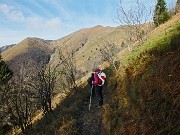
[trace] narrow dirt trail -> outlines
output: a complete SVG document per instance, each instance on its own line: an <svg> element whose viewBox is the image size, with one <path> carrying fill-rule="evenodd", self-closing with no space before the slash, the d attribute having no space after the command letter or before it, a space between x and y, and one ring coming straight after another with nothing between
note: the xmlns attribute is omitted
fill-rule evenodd
<svg viewBox="0 0 180 135"><path fill-rule="evenodd" d="M92 100L91 109L89 112L89 100L85 101L81 109L81 114L79 114L78 121L78 128L80 129L81 135L105 135L102 132L103 127L101 126L103 125L102 122L102 116L103 108L98 108L95 106L97 103L98 99L97 97L93 97Z"/></svg>

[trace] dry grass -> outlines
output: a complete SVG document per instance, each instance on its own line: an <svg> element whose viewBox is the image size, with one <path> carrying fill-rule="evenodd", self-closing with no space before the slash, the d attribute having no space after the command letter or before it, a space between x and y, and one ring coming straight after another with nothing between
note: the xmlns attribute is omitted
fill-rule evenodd
<svg viewBox="0 0 180 135"><path fill-rule="evenodd" d="M56 95L52 100L52 109L55 110L58 105L59 104L66 98L67 94L63 93L60 93ZM43 111L40 110L36 112L35 117L32 118L32 124L33 124L38 121L42 119L44 116L43 115Z"/></svg>
<svg viewBox="0 0 180 135"><path fill-rule="evenodd" d="M24 54L28 51L34 48L37 49L39 49L46 52L50 52L51 50L49 46L49 43L41 39L35 38L27 38L25 39L16 45L2 53L2 56L5 61L8 61L19 55Z"/></svg>
<svg viewBox="0 0 180 135"><path fill-rule="evenodd" d="M179 20L180 16L180 13L179 13L174 16L167 22L163 24L158 27L153 31L152 32L150 35L152 35L152 36L157 33L164 32L166 32L167 29L172 26L176 23L179 22L180 24L180 18Z"/></svg>
<svg viewBox="0 0 180 135"><path fill-rule="evenodd" d="M121 27L111 27L95 26L95 27L83 29L78 31L58 40L50 42L47 42L41 39L33 38L28 38L20 42L20 43L5 51L2 55L5 61L14 61L10 63L11 68L17 68L19 63L23 63L23 61L27 61L26 59L30 57L31 58L27 52L31 50L39 50L43 52L46 52L52 56L50 62L55 64L57 63L58 55L56 52L52 54L54 49L56 49L61 46L65 46L66 49L69 50L71 49L76 50L76 58L77 62L76 64L78 68L82 72L86 73L91 71L95 64L96 65L102 64L100 56L100 51L99 51L103 45L102 43L104 39L106 40L110 40L114 42L116 42L120 45L126 38L125 32L123 32L127 30L127 28L123 26ZM32 53L32 55L42 55L40 54L35 53L37 52ZM19 58L20 56L21 60L20 62ZM13 66L17 64L17 67ZM27 56L24 58L25 54Z"/></svg>
<svg viewBox="0 0 180 135"><path fill-rule="evenodd" d="M60 104L57 105L56 108L55 107L52 113L51 113L39 120L34 123L33 128L33 129L26 134L34 134L39 135L44 134L48 135L57 134L67 135L71 134L75 135L78 134L79 129L77 127L77 121L79 113L81 113L81 107L85 99L90 99L86 97L88 97L88 93L87 91L88 87L79 87L77 91L71 92L67 97L62 100Z"/></svg>
<svg viewBox="0 0 180 135"><path fill-rule="evenodd" d="M60 46L66 46L66 49L71 49L76 50L76 56L77 64L78 68L85 72L86 71L90 71L93 67L95 65L102 64L101 61L101 59L99 55L100 51L98 51L102 48L103 44L103 40L110 40L114 42L117 42L120 46L122 42L126 37L125 33L124 31L128 29L125 27L113 28L115 27L107 27L97 26L95 27L83 29L71 34L70 35L56 41L53 41L52 43L55 49L56 48ZM56 56L54 57L55 59L57 54L53 54Z"/></svg>
<svg viewBox="0 0 180 135"><path fill-rule="evenodd" d="M129 53L126 49L120 54L120 58L125 60L121 62L127 62L128 67L122 67L116 75L112 73L110 68L105 72L109 74L109 90L107 93L109 101L105 106L104 118L103 120L107 133L116 134L158 134L175 133L178 131L178 127L176 119L178 113L177 109L179 100L177 98L179 95L178 91L180 87L179 80L180 82L179 73L179 61L180 57L179 52L175 49L171 50L170 52L164 48L159 50L156 48L154 51L154 46L149 48L153 50L145 50L148 48L142 48L136 52ZM43 118L40 112L34 119L34 128L31 134L75 134L79 131L75 129L77 113L81 111L79 107L87 96L87 88L84 83L82 88L66 98L61 98L61 95L58 95L53 102L54 108L54 114L44 117ZM96 27L94 32L92 29L87 29L78 32L77 37L75 37L69 40L74 34L64 38L60 41L56 41L57 44L54 43L54 48L66 42L68 46L72 41L74 47L79 47L76 45L81 45L81 39L75 39L82 36L80 36L78 34L84 35L82 34L87 31L88 41L86 44L86 48L80 48L77 57L79 61L78 65L82 65L87 59L88 57L95 53L90 50L95 50L97 39L96 33L100 32L106 34L102 36L111 39L105 35L111 33L112 37L114 36L121 37L121 34L113 29L107 30L101 27ZM11 58L27 50L29 48L23 43L20 44L6 52L3 55L6 60ZM179 14L177 16L156 30L152 35L159 33L160 31L164 33L164 37L169 31L164 32L164 30L170 27L175 22L179 21ZM87 80L87 76L79 80L79 85ZM85 52L85 58L82 58L82 53ZM158 37L152 44L157 43ZM122 39L117 38L119 43ZM177 43L180 43L176 36ZM128 55L125 59L124 55Z"/></svg>
<svg viewBox="0 0 180 135"><path fill-rule="evenodd" d="M180 54L179 55L180 48L179 43L180 45L180 24L175 24L170 27L164 24L164 28L169 27L165 34L163 30L160 32L153 32L156 33L145 45L138 48L134 51L128 54L127 56L121 57L122 61L126 63L125 66L120 69L117 76L110 81L112 82L116 82L115 84L111 84L110 89L114 88L112 92L108 98L111 99L108 104L105 105L106 109L103 119L104 124L107 130L111 134L127 134L131 135L138 134L170 134L175 135L180 132L178 121L177 122L179 111L179 92L180 70L179 66Z"/></svg>

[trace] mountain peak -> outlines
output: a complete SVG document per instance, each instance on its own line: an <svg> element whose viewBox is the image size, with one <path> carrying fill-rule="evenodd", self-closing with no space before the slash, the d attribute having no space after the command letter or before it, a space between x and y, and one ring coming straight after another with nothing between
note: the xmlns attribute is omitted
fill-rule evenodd
<svg viewBox="0 0 180 135"><path fill-rule="evenodd" d="M99 27L105 27L101 25L97 25L95 26L94 27L94 28Z"/></svg>
<svg viewBox="0 0 180 135"><path fill-rule="evenodd" d="M42 40L40 41L44 40L43 41L45 40L40 38L34 37L28 37L23 40Z"/></svg>

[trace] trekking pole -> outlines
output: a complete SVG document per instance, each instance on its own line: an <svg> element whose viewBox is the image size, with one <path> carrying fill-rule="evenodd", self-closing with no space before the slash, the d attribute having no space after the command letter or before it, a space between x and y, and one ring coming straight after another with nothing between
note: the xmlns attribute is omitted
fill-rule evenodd
<svg viewBox="0 0 180 135"><path fill-rule="evenodd" d="M93 84L90 90L90 101L89 106L89 110L90 112L91 102L92 94Z"/></svg>

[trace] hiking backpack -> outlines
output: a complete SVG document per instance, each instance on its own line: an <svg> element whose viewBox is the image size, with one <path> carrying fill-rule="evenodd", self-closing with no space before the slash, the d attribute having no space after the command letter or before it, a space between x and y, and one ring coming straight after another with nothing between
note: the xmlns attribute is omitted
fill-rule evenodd
<svg viewBox="0 0 180 135"><path fill-rule="evenodd" d="M98 75L97 73L98 77L98 86L103 86L105 84L106 78L106 74L104 72L100 72Z"/></svg>

